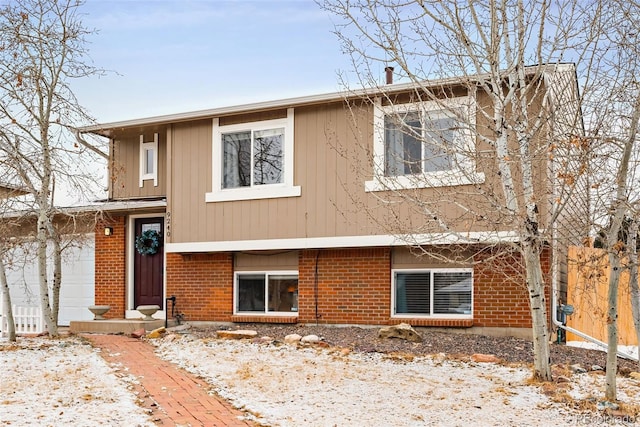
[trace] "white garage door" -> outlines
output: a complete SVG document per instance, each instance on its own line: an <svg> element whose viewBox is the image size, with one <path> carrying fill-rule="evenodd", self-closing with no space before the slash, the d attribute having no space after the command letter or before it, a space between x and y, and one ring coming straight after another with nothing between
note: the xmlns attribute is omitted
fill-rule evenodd
<svg viewBox="0 0 640 427"><path fill-rule="evenodd" d="M84 237L82 243L79 247L72 247L67 249L63 257L63 266L62 271L63 275L60 298L59 325L68 326L71 320L89 320L93 318L87 307L94 304L94 239L92 234ZM7 277L11 292L12 304L20 306L28 306L39 307L39 294L37 260L31 258L26 265L15 266L7 271Z"/></svg>

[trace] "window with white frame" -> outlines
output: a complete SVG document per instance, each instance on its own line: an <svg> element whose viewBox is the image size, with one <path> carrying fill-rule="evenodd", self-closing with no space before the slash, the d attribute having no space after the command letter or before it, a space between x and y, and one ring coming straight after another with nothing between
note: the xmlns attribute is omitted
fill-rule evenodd
<svg viewBox="0 0 640 427"><path fill-rule="evenodd" d="M471 269L436 269L422 270L394 270L392 287L393 315L398 316L468 317L472 316L472 310L473 277Z"/></svg>
<svg viewBox="0 0 640 427"><path fill-rule="evenodd" d="M144 142L144 135L140 135L140 173L139 186L143 187L145 180L154 180L154 186L158 186L158 133L154 133L154 141L150 142Z"/></svg>
<svg viewBox="0 0 640 427"><path fill-rule="evenodd" d="M289 108L286 118L221 126L218 119L213 119L213 181L212 192L206 195L207 202L300 196L300 187L293 186L294 132L294 110Z"/></svg>
<svg viewBox="0 0 640 427"><path fill-rule="evenodd" d="M242 314L283 314L296 315L298 310L298 272L286 272L237 272L235 279L235 293L234 312Z"/></svg>
<svg viewBox="0 0 640 427"><path fill-rule="evenodd" d="M379 99L374 106L374 180L365 182L365 190L370 191L378 191L408 188L420 188L478 183L484 181L484 175L475 172L475 139L473 134L475 105L471 97L458 97L438 103L434 101L429 102L382 106Z"/></svg>

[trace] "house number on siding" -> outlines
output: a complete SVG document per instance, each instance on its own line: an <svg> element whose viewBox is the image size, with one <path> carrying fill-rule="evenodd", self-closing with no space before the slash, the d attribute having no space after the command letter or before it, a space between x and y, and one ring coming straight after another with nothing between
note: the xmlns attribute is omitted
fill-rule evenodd
<svg viewBox="0 0 640 427"><path fill-rule="evenodd" d="M165 223L166 229L165 236L166 234L167 239L169 239L171 235L171 214L172 213L168 212L166 214L166 219Z"/></svg>

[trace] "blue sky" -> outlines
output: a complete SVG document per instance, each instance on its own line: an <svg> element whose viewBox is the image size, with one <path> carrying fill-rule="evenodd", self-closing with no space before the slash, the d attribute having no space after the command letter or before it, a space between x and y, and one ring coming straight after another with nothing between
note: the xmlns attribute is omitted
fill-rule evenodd
<svg viewBox="0 0 640 427"><path fill-rule="evenodd" d="M81 104L101 123L248 103L330 92L340 90L338 72L350 70L349 58L341 52L337 38L333 33L333 18L310 0L227 1L223 0L88 0L82 9L84 26L98 30L88 37L90 56L94 66L111 71L106 77L93 77L72 84Z"/></svg>

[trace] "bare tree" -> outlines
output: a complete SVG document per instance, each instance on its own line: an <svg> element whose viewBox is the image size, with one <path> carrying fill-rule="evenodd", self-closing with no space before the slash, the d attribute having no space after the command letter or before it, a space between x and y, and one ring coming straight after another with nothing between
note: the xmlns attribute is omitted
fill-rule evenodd
<svg viewBox="0 0 640 427"><path fill-rule="evenodd" d="M599 228L600 244L607 254L610 271L608 287L606 397L610 402L617 399L616 382L618 343L618 292L622 273L626 268L630 273L631 296L637 295L637 254L635 244L637 233L636 215L634 209L640 200L640 195L636 190L640 161L638 146L638 127L640 123L640 85L637 80L640 67L638 40L640 28L640 4L635 1L614 1L601 2L601 12L607 25L598 47L594 52L590 70L590 78L584 89L585 99L582 107L585 114L586 124L592 143L592 180L594 225ZM639 303L632 300L632 308Z"/></svg>
<svg viewBox="0 0 640 427"><path fill-rule="evenodd" d="M76 127L93 121L80 106L70 87L70 81L102 72L88 64L84 38L88 31L82 25L80 12L81 0L17 0L0 6L0 126L5 135L0 144L0 152L4 166L10 168L34 199L28 208L37 219L34 235L38 248L40 302L48 331L53 336L57 335L58 305L62 277L61 264L61 237L54 222L57 211L55 203L56 189L63 187L79 195L88 195L87 188L95 188L95 181L89 170L96 158L86 157L102 153L77 137ZM48 277L47 248L51 248L53 272L50 283Z"/></svg>
<svg viewBox="0 0 640 427"><path fill-rule="evenodd" d="M352 61L358 85L375 86L381 99L370 100L396 119L385 124L381 132L400 126L404 138L416 140L421 151L387 149L383 156L371 156L380 189L384 191L375 196L388 208L399 200L424 215L424 223L419 226L393 221L402 217L390 212L387 224L417 249L428 243L407 238L423 231L438 231L463 243L470 229L486 231L485 251L498 260L500 253L517 253L522 262L532 321L534 352L534 378L551 380L547 302L548 285L542 263L543 252L561 240L575 243L588 234L588 165L589 141L585 139L576 78L589 78L588 74L581 74L581 64L588 62L603 36L602 9L599 2L569 1L558 3L546 0L528 1L495 0L482 2L453 0L385 1L326 0L320 5L340 18L336 32ZM445 112L431 117L410 117L396 95L377 83L379 72L388 65L394 66L394 73L414 88L408 101L434 104L433 110ZM452 178L448 188L432 190L428 199L420 192L404 190L419 187L419 180L434 188L443 176ZM470 97L470 101L457 102L460 86ZM583 216L573 223L569 218L577 213ZM395 157L394 165L383 162ZM567 213L568 204L575 210ZM564 65L568 61L578 66ZM475 255L469 258L479 262Z"/></svg>
<svg viewBox="0 0 640 427"><path fill-rule="evenodd" d="M16 334L15 323L13 313L11 297L6 275L6 270L4 262L0 255L0 295L2 295L2 304L5 308L4 313L0 313L0 316L6 316L6 318L2 318L3 322L6 322L7 328L6 334L9 341L16 341ZM4 328L4 325L0 325L1 328Z"/></svg>
<svg viewBox="0 0 640 427"><path fill-rule="evenodd" d="M627 239L627 247L629 251L629 287L633 322L636 334L636 338L639 348L639 354L638 365L640 370L640 288L638 284L638 235L640 224L637 218L633 218L629 227L629 231Z"/></svg>

